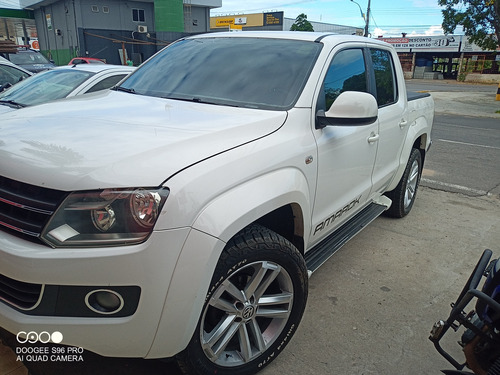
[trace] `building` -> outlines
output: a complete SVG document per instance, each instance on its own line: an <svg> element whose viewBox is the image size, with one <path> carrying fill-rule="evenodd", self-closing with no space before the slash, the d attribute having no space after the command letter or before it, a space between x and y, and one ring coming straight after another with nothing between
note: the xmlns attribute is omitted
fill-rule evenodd
<svg viewBox="0 0 500 375"><path fill-rule="evenodd" d="M274 12L246 14L230 15L226 15L211 17L210 22L210 27L211 31L227 31L227 29L252 31L256 30L277 31L289 31L296 19L285 18L283 10ZM350 26L346 26L312 21L308 21L312 24L314 31L321 32L333 32L341 34L356 35L363 35L363 29Z"/></svg>
<svg viewBox="0 0 500 375"><path fill-rule="evenodd" d="M500 47L495 51L484 51L476 45L469 42L465 35L443 35L439 36L404 36L396 38L378 38L393 45L398 53L406 78L429 79L456 79L460 81L467 81L491 83L497 83L500 78Z"/></svg>
<svg viewBox="0 0 500 375"><path fill-rule="evenodd" d="M0 9L0 41L10 41L18 45L26 45L35 43L34 47L37 48L37 44L36 42L38 37L34 17L34 12L29 10L7 9Z"/></svg>
<svg viewBox="0 0 500 375"><path fill-rule="evenodd" d="M222 6L222 0L70 0L46 0L42 1L20 0L22 7L33 12L39 39L40 50L59 65L67 64L73 57L82 56L101 58L112 64L121 64L130 59L137 65L174 40L190 34L206 32L210 30L210 9Z"/></svg>

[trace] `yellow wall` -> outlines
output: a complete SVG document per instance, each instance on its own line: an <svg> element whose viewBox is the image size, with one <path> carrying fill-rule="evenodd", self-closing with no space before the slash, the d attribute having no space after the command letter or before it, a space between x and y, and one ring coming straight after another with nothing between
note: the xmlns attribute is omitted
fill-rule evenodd
<svg viewBox="0 0 500 375"><path fill-rule="evenodd" d="M263 17L264 17L263 13L259 13L255 14L249 14L229 16L210 17L210 29L223 28L229 28L230 25L240 25L244 28L247 27L264 26Z"/></svg>

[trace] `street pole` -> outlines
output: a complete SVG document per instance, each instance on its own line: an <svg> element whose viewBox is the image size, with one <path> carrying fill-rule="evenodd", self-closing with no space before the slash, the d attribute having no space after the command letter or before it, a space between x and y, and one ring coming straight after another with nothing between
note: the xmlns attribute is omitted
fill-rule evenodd
<svg viewBox="0 0 500 375"><path fill-rule="evenodd" d="M368 0L368 4L366 17L366 21L364 35L366 37L368 37L369 32L369 28L370 10L370 4L371 0Z"/></svg>

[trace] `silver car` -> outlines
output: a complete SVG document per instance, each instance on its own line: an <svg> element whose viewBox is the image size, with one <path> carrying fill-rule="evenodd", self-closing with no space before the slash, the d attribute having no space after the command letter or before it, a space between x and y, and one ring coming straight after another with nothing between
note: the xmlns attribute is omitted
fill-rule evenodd
<svg viewBox="0 0 500 375"><path fill-rule="evenodd" d="M0 56L0 92L15 84L24 79L31 76L33 73L30 72Z"/></svg>
<svg viewBox="0 0 500 375"><path fill-rule="evenodd" d="M63 66L36 74L16 84L12 87L0 93L0 114L20 108L39 104L58 99L75 96L107 89L115 85L134 70L136 67L102 64L89 65Z"/></svg>

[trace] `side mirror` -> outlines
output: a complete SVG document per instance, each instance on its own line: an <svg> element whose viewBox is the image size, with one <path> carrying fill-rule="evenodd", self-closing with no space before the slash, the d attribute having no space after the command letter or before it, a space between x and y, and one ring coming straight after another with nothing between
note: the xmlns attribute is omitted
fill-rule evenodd
<svg viewBox="0 0 500 375"><path fill-rule="evenodd" d="M373 95L363 92L347 91L340 94L333 103L327 113L321 110L316 114L317 120L317 128L323 128L327 126L361 126L371 124L377 120L378 116L378 105Z"/></svg>

